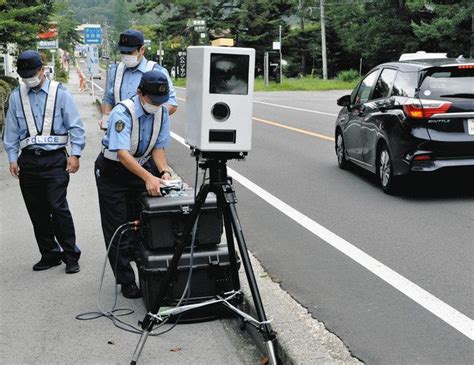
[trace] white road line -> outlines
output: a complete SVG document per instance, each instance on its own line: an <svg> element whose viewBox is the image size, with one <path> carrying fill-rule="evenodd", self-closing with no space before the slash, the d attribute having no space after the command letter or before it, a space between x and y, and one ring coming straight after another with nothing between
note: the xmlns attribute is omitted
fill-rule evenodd
<svg viewBox="0 0 474 365"><path fill-rule="evenodd" d="M337 116L337 114L330 113L312 110L305 109L293 107L277 104L270 103L259 101L255 101L255 100L252 102L256 103L261 104L278 107L288 109L307 112L318 114L333 116Z"/></svg>
<svg viewBox="0 0 474 365"><path fill-rule="evenodd" d="M380 278L423 307L470 339L474 341L474 321L468 317L442 301L425 290L388 267L321 225L295 209L252 182L231 168L228 168L229 175L255 194L303 227ZM171 136L180 143L186 146L185 141L181 136L171 132Z"/></svg>

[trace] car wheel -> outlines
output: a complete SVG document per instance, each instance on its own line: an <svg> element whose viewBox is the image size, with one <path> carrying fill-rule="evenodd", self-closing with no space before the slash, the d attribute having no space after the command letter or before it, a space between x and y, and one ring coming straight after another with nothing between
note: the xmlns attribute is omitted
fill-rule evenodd
<svg viewBox="0 0 474 365"><path fill-rule="evenodd" d="M349 162L346 158L346 153L345 149L344 140L341 132L339 131L338 130L336 137L336 153L338 164L341 169L347 169L349 166Z"/></svg>
<svg viewBox="0 0 474 365"><path fill-rule="evenodd" d="M395 193L398 187L398 182L397 178L393 174L393 168L391 156L387 146L385 144L380 150L378 157L377 169L378 175L379 180L382 188L385 193L390 194Z"/></svg>

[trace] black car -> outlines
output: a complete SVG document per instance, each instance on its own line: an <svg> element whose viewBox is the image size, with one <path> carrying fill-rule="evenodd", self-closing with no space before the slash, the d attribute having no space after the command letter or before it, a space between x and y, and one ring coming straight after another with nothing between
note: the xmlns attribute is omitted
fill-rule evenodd
<svg viewBox="0 0 474 365"><path fill-rule="evenodd" d="M338 116L335 128L335 147L339 166L344 169L352 162L376 174L384 191L390 193L396 190L402 176L415 172L431 172L436 170L458 168L474 169L474 59L465 59L461 57L457 59L436 59L401 61L382 64L371 70L350 94L342 97L336 102L343 107Z"/></svg>

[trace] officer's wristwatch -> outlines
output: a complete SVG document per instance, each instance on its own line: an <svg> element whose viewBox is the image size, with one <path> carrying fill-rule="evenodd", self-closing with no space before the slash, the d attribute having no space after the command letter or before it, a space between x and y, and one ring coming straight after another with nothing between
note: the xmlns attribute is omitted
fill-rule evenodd
<svg viewBox="0 0 474 365"><path fill-rule="evenodd" d="M72 155L72 157L75 157L79 159L81 156L79 155Z"/></svg>

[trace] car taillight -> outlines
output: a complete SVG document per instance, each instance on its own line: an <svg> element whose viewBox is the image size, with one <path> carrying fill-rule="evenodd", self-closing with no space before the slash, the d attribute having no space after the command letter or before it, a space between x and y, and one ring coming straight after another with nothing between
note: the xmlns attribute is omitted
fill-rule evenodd
<svg viewBox="0 0 474 365"><path fill-rule="evenodd" d="M422 154L414 156L413 160L418 161L427 161L431 160L431 156L428 154Z"/></svg>
<svg viewBox="0 0 474 365"><path fill-rule="evenodd" d="M457 67L459 68L457 69L474 69L474 65L461 65Z"/></svg>
<svg viewBox="0 0 474 365"><path fill-rule="evenodd" d="M403 109L408 117L414 119L429 119L432 115L440 113L444 113L448 111L452 104L451 102L447 101L434 100L424 99L417 99L411 98L406 101L403 106Z"/></svg>

